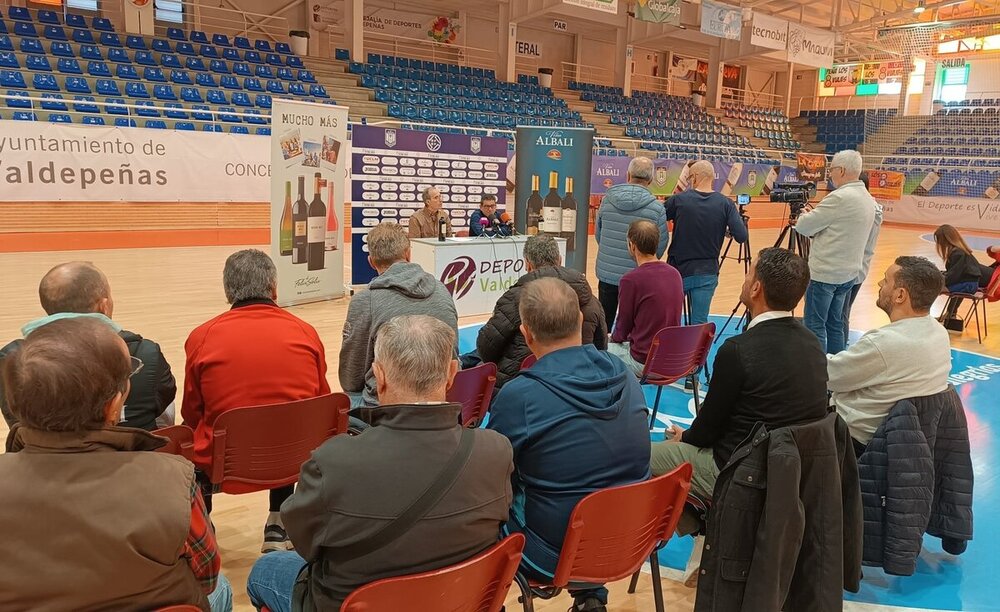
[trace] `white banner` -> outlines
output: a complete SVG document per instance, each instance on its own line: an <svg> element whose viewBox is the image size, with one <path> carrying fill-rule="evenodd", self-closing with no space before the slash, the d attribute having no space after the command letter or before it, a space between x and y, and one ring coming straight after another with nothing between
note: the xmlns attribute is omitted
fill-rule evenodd
<svg viewBox="0 0 1000 612"><path fill-rule="evenodd" d="M818 29L794 23L788 23L788 61L797 64L823 68L832 68L834 59L835 33L827 30Z"/></svg>
<svg viewBox="0 0 1000 612"><path fill-rule="evenodd" d="M718 3L711 0L702 0L701 7L701 32L713 36L734 40L739 40L741 36L742 20L742 9L730 5Z"/></svg>
<svg viewBox="0 0 1000 612"><path fill-rule="evenodd" d="M269 190L268 139L264 136L58 124L40 122L0 121L0 193L6 201L255 202L267 201Z"/></svg>
<svg viewBox="0 0 1000 612"><path fill-rule="evenodd" d="M961 229L992 231L1000 231L1000 201L984 198L916 196L912 195L903 195L899 201L885 200L878 200L884 206L884 220L891 222L923 225L935 227L946 223Z"/></svg>
<svg viewBox="0 0 1000 612"><path fill-rule="evenodd" d="M345 189L346 166L350 157L347 135L348 107L274 99L272 112L271 162L273 170L271 180L271 251L278 270L278 303L283 306L342 296L344 290L343 205L347 196Z"/></svg>
<svg viewBox="0 0 1000 612"><path fill-rule="evenodd" d="M618 0L563 0L563 4L576 6L601 11L607 13L614 14L618 14Z"/></svg>
<svg viewBox="0 0 1000 612"><path fill-rule="evenodd" d="M787 49L788 21L755 11L753 15L751 29L751 44L761 47L778 50L783 50Z"/></svg>
<svg viewBox="0 0 1000 612"><path fill-rule="evenodd" d="M542 58L542 47L541 43L519 40L517 39L515 47L517 56L521 57Z"/></svg>

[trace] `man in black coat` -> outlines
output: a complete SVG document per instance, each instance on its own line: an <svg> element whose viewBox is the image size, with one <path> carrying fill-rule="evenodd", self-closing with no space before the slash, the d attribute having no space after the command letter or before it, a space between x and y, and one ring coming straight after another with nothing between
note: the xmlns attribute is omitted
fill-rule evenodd
<svg viewBox="0 0 1000 612"><path fill-rule="evenodd" d="M176 393L176 384L170 368L158 344L130 331L125 330L112 319L114 305L108 280L104 274L90 262L73 261L58 265L50 270L42 279L39 286L39 299L47 316L30 322L21 328L24 336L53 321L64 318L83 317L98 318L114 329L125 342L131 356L142 362L142 369L131 378L131 390L124 405L122 426L153 430L157 428L157 419L174 400ZM0 410L9 427L19 420L6 404L2 384L0 380ZM22 339L17 339L0 349L0 361L19 349Z"/></svg>
<svg viewBox="0 0 1000 612"><path fill-rule="evenodd" d="M652 445L651 468L654 475L665 474L686 461L693 466L692 491L710 498L720 470L759 421L771 429L810 422L824 417L828 413L826 357L814 335L793 317L792 311L800 301L809 283L808 265L802 257L782 248L767 248L760 252L744 281L740 301L748 308L751 318L746 331L725 341L718 351L713 368L712 383L699 413L687 431L673 425L666 441Z"/></svg>
<svg viewBox="0 0 1000 612"><path fill-rule="evenodd" d="M527 272L501 296L496 305L492 316L480 330L477 340L477 353L482 362L492 362L498 364L496 390L519 373L521 362L531 353L520 330L521 321L518 309L521 292L526 285L537 278L556 277L570 285L578 295L580 308L584 316L583 327L583 344L592 344L600 350L608 349L608 332L604 312L585 276L576 271L563 267L556 242L550 235L541 234L528 239L524 247L524 256Z"/></svg>

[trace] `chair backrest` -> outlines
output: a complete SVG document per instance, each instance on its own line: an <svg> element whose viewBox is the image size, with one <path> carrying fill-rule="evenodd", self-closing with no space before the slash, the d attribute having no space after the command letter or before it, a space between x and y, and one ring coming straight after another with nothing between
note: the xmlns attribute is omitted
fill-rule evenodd
<svg viewBox="0 0 1000 612"><path fill-rule="evenodd" d="M245 493L285 486L296 482L302 465L314 450L330 437L347 431L350 400L344 393L333 393L314 398L278 404L237 408L225 411L215 421L212 428L212 463L209 473L210 481L226 493Z"/></svg>
<svg viewBox="0 0 1000 612"><path fill-rule="evenodd" d="M659 543L670 538L677 527L690 487L692 468L688 462L670 472L643 482L600 490L585 497L576 505L570 519L552 584L562 588L571 581L603 584L621 579L637 571Z"/></svg>
<svg viewBox="0 0 1000 612"><path fill-rule="evenodd" d="M193 432L192 428L186 425L176 425L157 429L151 433L167 439L168 443L157 450L161 452L178 455L183 457L190 461L193 461Z"/></svg>
<svg viewBox="0 0 1000 612"><path fill-rule="evenodd" d="M497 366L493 363L484 363L473 368L459 371L456 375L453 383L447 394L447 401L462 404L462 409L461 419L464 427L477 426L489 407L496 380Z"/></svg>
<svg viewBox="0 0 1000 612"><path fill-rule="evenodd" d="M342 612L367 612L381 610L427 609L469 612L496 612L501 609L521 559L525 536L521 534L513 534L482 553L466 561L440 569L422 573L379 580L359 588L350 594L341 607Z"/></svg>
<svg viewBox="0 0 1000 612"><path fill-rule="evenodd" d="M995 302L1000 300L1000 265L994 271L990 281L985 289L983 290L984 296L989 302Z"/></svg>
<svg viewBox="0 0 1000 612"><path fill-rule="evenodd" d="M641 377L641 383L648 384L667 385L692 374L705 363L715 335L715 323L707 323L697 325L668 327L657 332L652 341Z"/></svg>
<svg viewBox="0 0 1000 612"><path fill-rule="evenodd" d="M520 370L524 370L530 368L536 363L537 359L534 354L530 354L523 359L520 365Z"/></svg>

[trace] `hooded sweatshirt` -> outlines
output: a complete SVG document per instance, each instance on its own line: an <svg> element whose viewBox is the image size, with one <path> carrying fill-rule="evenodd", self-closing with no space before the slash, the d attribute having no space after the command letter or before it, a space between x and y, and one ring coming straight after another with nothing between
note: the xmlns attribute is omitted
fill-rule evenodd
<svg viewBox="0 0 1000 612"><path fill-rule="evenodd" d="M427 315L437 318L452 327L457 335L457 311L453 300L444 285L417 264L403 261L392 264L388 269L370 282L367 290L361 291L351 299L343 330L343 338L339 361L339 378L342 389L347 392L363 392L364 405L373 406L378 404L376 385L372 368L375 340L380 327L394 317L408 315Z"/></svg>
<svg viewBox="0 0 1000 612"><path fill-rule="evenodd" d="M597 214L595 228L595 238L599 246L596 265L596 275L600 282L617 286L621 277L627 272L635 268L635 262L628 253L626 238L629 224L638 219L646 219L656 224L661 234L656 254L660 259L667 249L668 235L664 205L656 199L645 186L628 183L613 186L606 193Z"/></svg>
<svg viewBox="0 0 1000 612"><path fill-rule="evenodd" d="M511 441L515 468L512 478L514 501L505 532L523 532L526 538L523 561L544 574L551 576L556 566L571 512L581 499L596 490L642 481L649 477L650 442L645 401L638 381L621 360L589 344L550 352L503 387L493 404L488 428L503 434Z"/></svg>

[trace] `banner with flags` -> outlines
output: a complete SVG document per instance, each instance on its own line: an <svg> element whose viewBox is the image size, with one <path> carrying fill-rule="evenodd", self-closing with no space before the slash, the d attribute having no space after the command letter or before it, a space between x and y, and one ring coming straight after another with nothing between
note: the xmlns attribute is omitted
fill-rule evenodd
<svg viewBox="0 0 1000 612"><path fill-rule="evenodd" d="M680 25L681 5L681 0L637 0L635 7L635 18L638 20L657 23L665 23L671 25Z"/></svg>
<svg viewBox="0 0 1000 612"><path fill-rule="evenodd" d="M742 9L730 5L718 3L711 0L703 0L701 10L701 32L709 35L732 40L739 40L741 36L742 24Z"/></svg>

